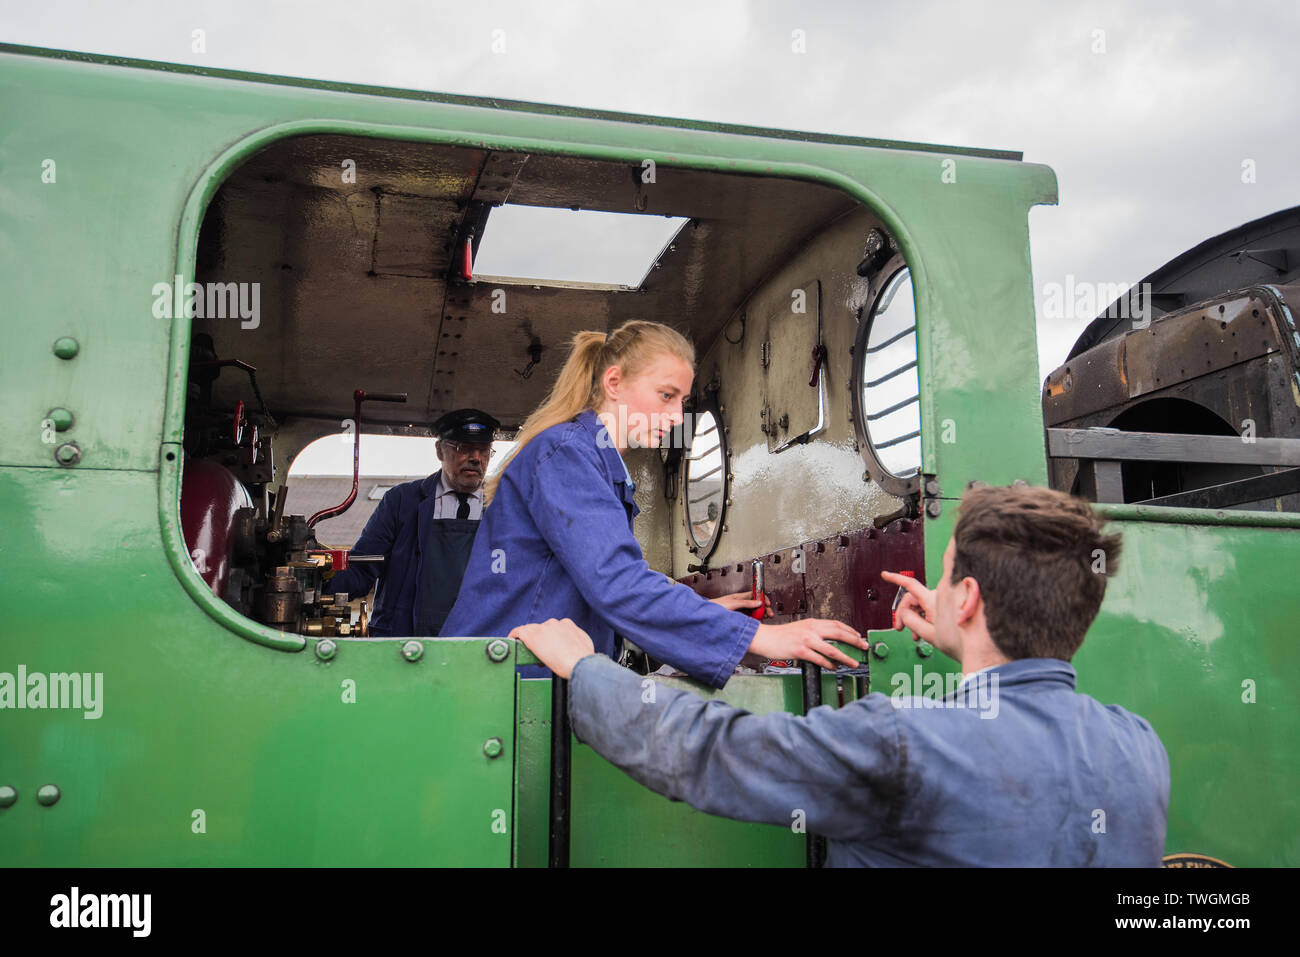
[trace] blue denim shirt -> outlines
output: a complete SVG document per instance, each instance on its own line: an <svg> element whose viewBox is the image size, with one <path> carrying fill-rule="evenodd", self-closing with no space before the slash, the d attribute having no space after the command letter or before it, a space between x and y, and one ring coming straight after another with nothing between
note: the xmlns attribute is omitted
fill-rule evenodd
<svg viewBox="0 0 1300 957"><path fill-rule="evenodd" d="M615 659L620 652L617 631L651 654L715 688L724 685L751 643L759 622L707 600L650 568L632 531L632 520L638 512L626 466L595 413L587 409L572 421L546 429L529 442L505 468L490 506L485 511L457 600L442 630L442 636L502 637L521 624L568 617L589 634L598 652Z"/></svg>
<svg viewBox="0 0 1300 957"><path fill-rule="evenodd" d="M1016 660L976 675L966 689L932 700L871 694L840 709L817 707L805 717L780 712L761 716L662 685L647 697L641 676L590 655L577 663L571 678L570 715L576 737L650 789L711 814L787 827L798 823L828 839L827 866L1160 866L1164 849L1170 786L1168 755L1150 723L1116 705L1105 706L1075 690L1076 671L1065 661L1043 658Z"/></svg>

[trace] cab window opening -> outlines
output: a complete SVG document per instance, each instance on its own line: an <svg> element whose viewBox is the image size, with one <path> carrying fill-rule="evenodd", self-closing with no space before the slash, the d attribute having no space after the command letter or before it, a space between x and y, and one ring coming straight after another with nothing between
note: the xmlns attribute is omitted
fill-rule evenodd
<svg viewBox="0 0 1300 957"><path fill-rule="evenodd" d="M744 534L727 544L732 428L780 464L833 453L856 440L851 421L831 407L849 401L827 386L852 376L848 354L856 317L826 303L892 287L877 312L903 324L913 296L902 256L868 211L845 193L810 181L660 167L658 193L642 189L613 161L315 134L278 141L246 159L218 190L201 225L196 284L245 284L258 290L260 311L255 320L207 309L194 312L181 510L207 516L186 535L196 567L218 596L246 616L279 629L311 635L364 636L356 594L331 607L323 583L357 540L357 527L396 487L437 471L430 425L449 411L475 407L497 418L507 439L545 396L576 330L610 330L629 317L665 320L690 336L698 350L696 423L685 455L633 449L626 457L643 502L635 531L653 567L682 580L730 547L727 563L745 567L771 550L798 546L805 536L853 533L900 514L885 474L870 477L845 517L829 517L812 503L832 492L815 468L805 493L809 516L773 514L764 485L750 486L743 509ZM565 212L577 208L659 223L658 251L635 287L583 278L489 275L475 259L499 216L530 206ZM323 517L351 493L351 474L305 473L316 447L337 447L344 459L358 436L363 460L349 508ZM426 443L430 451L423 469L366 463L377 444L399 438ZM863 236L886 237L866 279L860 271ZM898 427L903 453L919 450L915 412ZM208 467L220 480L217 490L192 483ZM340 156L354 161L356 180L339 179ZM736 336L736 316L759 305ZM807 600L792 597L782 612L792 615ZM493 456L489 473L507 462L503 451ZM909 397L919 389L912 364ZM911 466L890 462L905 479ZM699 403L711 386L715 405ZM208 559L222 553L218 575Z"/></svg>

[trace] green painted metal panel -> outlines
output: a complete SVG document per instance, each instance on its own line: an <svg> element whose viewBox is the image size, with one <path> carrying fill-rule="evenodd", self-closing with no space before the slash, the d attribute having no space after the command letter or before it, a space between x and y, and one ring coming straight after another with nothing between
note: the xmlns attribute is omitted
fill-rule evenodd
<svg viewBox="0 0 1300 957"><path fill-rule="evenodd" d="M1300 667L1295 650L1297 615L1294 578L1300 563L1300 539L1294 529L1130 521L1112 524L1125 538L1119 571L1110 581L1101 613L1075 659L1080 689L1105 703L1118 703L1150 720L1170 755L1172 787L1167 852L1200 852L1239 866L1295 866L1300 863L1300 798L1295 769L1296 740L1300 740Z"/></svg>
<svg viewBox="0 0 1300 957"><path fill-rule="evenodd" d="M910 630L873 632L868 635L869 643L884 642L889 649L889 655L883 660L872 654L871 663L870 691L887 694L922 695L935 679L928 677L933 674L942 675L946 688L948 675L960 674L960 667L956 661L936 649L928 656L923 656L919 645ZM938 516L925 515L924 544L927 588L935 589L942 574L943 556L956 524L958 501L939 500L940 512Z"/></svg>
<svg viewBox="0 0 1300 957"><path fill-rule="evenodd" d="M551 742L551 706L550 681L542 679L519 679L517 684L515 787L514 867L544 868L548 866L549 832L549 781ZM518 645L527 658L527 649Z"/></svg>
<svg viewBox="0 0 1300 957"><path fill-rule="evenodd" d="M337 659L321 665L305 642L240 619L206 590L183 552L176 513L189 321L153 315L153 284L192 276L198 225L223 176L252 152L279 138L316 131L535 151L813 179L844 190L873 209L901 241L917 287L925 469L939 476L943 514L926 522L926 568L933 585L959 496L969 480L1045 482L1026 210L1056 198L1050 169L967 152L892 144L430 95L177 69L171 72L1 50L0 67L8 95L0 102L1 289L6 299L0 367L8 413L0 422L0 582L14 599L0 628L0 671L104 673L105 716L89 721L70 711L0 711L0 783L19 788L19 803L0 813L0 863L496 863L544 861L549 703L515 680L511 667L490 665L478 642L446 642L411 666L386 642L341 642ZM1239 864L1300 864L1295 825L1296 676L1289 645L1300 608L1286 576L1297 558L1296 517L1109 508L1127 535L1125 560L1077 662L1082 690L1147 716L1163 737L1174 764L1169 849L1199 851ZM575 751L576 863L802 862L801 843L778 828L720 822L654 797L581 747ZM82 464L60 469L41 423L53 407L70 408L77 421L57 439L80 443ZM907 635L890 635L891 658L872 662L878 691L919 661ZM747 678L733 679L724 695L754 710L797 707L797 696L749 698ZM34 804L35 788L57 782L65 795L50 809ZM53 340L68 334L82 345L75 359L54 356ZM505 754L493 762L481 753L485 737L501 736ZM359 683L357 704L342 703L342 671ZM950 673L956 665L936 652L922 667ZM191 832L191 812L206 811L207 834ZM46 159L56 162L56 181L42 181Z"/></svg>
<svg viewBox="0 0 1300 957"><path fill-rule="evenodd" d="M99 718L82 708L0 709L0 783L19 790L16 805L0 811L0 866L237 865L510 865L514 667L489 661L482 641L428 641L418 663L404 660L399 640L340 640L334 660L322 662L309 650L293 654L246 642L202 613L179 586L161 551L156 524L157 479L148 473L87 470L52 474L43 469L0 469L0 508L9 519L0 526L0 553L7 559L3 583L23 590L5 616L0 673L100 675ZM56 784L63 796L50 808L34 800L39 787ZM489 759L483 745L492 736L502 740L503 756Z"/></svg>
<svg viewBox="0 0 1300 957"><path fill-rule="evenodd" d="M699 812L684 803L671 801L642 786L575 738L572 751L571 867L805 867L805 837L789 828L735 821ZM551 684L547 680L520 681L516 806L520 816L516 828L516 866L545 867L548 859L548 836ZM655 678L662 686L686 690L703 698L722 700L756 714L803 710L799 676L734 676L721 691L714 691L688 679ZM823 702L833 705L838 701L836 678L823 675ZM855 698L852 680L843 681L845 704Z"/></svg>
<svg viewBox="0 0 1300 957"><path fill-rule="evenodd" d="M646 124L727 133L871 147L914 150L1019 160L1023 155L1018 151L982 149L956 145L942 145L750 126L680 118L599 110L494 97L488 98L438 92L346 83L290 76L265 74L168 62L13 44L0 43L0 52L45 57L71 62L127 67L200 77L210 77L289 87L369 95L561 116Z"/></svg>

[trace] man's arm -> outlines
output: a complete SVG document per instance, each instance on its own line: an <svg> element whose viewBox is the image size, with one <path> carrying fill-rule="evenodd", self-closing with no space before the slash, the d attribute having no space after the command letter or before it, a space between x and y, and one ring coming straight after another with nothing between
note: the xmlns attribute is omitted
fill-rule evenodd
<svg viewBox="0 0 1300 957"><path fill-rule="evenodd" d="M801 821L808 831L837 839L862 839L883 831L883 823L900 815L906 774L900 760L899 725L892 705L881 695L840 708L818 707L805 717L782 713L757 716L719 701L706 701L688 692L667 688L590 652L590 639L571 622L551 622L518 628L510 635L521 639L560 676L571 675L570 715L576 736L644 786L706 812L740 820L790 826Z"/></svg>
<svg viewBox="0 0 1300 957"><path fill-rule="evenodd" d="M799 822L810 832L841 840L867 837L876 832L884 814L902 800L895 715L874 712L861 702L840 710L818 707L804 717L781 712L758 716L718 701L705 701L691 693L654 684L602 656L588 656L575 665L570 692L570 716L576 737L645 786L707 813L789 827Z"/></svg>
<svg viewBox="0 0 1300 957"><path fill-rule="evenodd" d="M384 495L366 523L360 536L350 550L360 555L389 555L396 535L396 520L395 509L390 501L392 492ZM369 594L380 574L381 564L368 562L350 566L347 570L336 573L322 588L325 594L345 593L351 598L359 598Z"/></svg>

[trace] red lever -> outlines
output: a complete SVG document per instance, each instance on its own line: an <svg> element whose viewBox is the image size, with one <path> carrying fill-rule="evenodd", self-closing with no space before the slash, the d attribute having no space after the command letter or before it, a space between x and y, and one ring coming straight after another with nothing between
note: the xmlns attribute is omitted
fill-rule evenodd
<svg viewBox="0 0 1300 957"><path fill-rule="evenodd" d="M472 280L472 239L468 237L465 241L461 271L462 278L467 281Z"/></svg>
<svg viewBox="0 0 1300 957"><path fill-rule="evenodd" d="M823 361L826 356L826 349L823 344L819 344L812 350L812 356L814 360L814 364L809 383L810 388L817 385L818 378Z"/></svg>
<svg viewBox="0 0 1300 957"><path fill-rule="evenodd" d="M247 421L243 399L237 401L232 429L232 439L235 445L239 446L242 440L245 426Z"/></svg>

